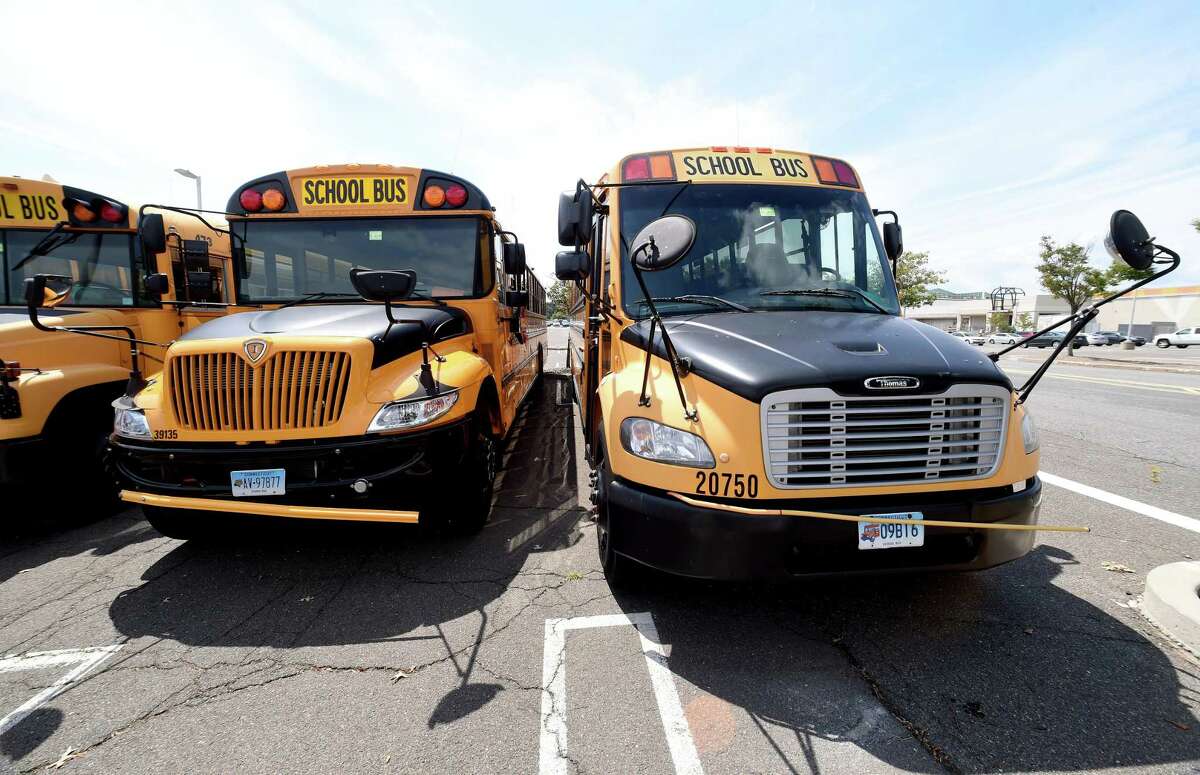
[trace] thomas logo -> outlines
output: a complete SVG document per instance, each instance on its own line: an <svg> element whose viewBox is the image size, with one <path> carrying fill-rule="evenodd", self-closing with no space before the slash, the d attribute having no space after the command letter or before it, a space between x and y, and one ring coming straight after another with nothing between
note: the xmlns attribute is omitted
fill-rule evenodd
<svg viewBox="0 0 1200 775"><path fill-rule="evenodd" d="M911 389L918 388L921 384L919 379L909 376L881 376L879 377L872 377L865 380L864 385L867 389L880 390Z"/></svg>
<svg viewBox="0 0 1200 775"><path fill-rule="evenodd" d="M266 341L261 339L250 339L243 343L243 350L248 360L253 364L257 364L263 357L267 351L268 345Z"/></svg>

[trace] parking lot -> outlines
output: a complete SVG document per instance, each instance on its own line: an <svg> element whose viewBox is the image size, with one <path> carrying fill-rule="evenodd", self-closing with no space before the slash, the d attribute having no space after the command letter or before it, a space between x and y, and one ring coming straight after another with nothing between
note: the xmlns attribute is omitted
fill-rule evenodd
<svg viewBox="0 0 1200 775"><path fill-rule="evenodd" d="M1150 372L1091 363L1055 366L1029 404L1039 424L1046 485L1041 522L1089 525L1091 534L1039 533L1037 549L1017 562L980 574L895 576L762 585L700 583L654 576L636 593L614 593L600 574L576 421L562 380L549 379L541 396L526 407L508 446L491 523L470 539L437 537L412 527L238 522L219 545L163 539L131 509L94 522L46 503L6 509L0 571L0 754L13 771L148 772L824 772L1200 772L1200 662L1162 636L1136 609L1146 573L1158 564L1200 557L1195 451L1200 441L1200 373ZM1006 366L1017 382L1032 372L1039 359L1022 352ZM562 368L565 329L553 328L548 368Z"/></svg>

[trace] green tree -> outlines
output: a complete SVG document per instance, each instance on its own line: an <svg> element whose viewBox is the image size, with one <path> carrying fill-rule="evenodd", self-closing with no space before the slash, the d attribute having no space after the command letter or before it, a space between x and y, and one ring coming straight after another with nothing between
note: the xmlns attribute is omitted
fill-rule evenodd
<svg viewBox="0 0 1200 775"><path fill-rule="evenodd" d="M921 307L934 302L933 287L945 283L946 272L934 270L928 267L928 252L905 251L898 260L896 280L899 302L902 308Z"/></svg>
<svg viewBox="0 0 1200 775"><path fill-rule="evenodd" d="M1040 241L1040 262L1036 267L1043 287L1052 295L1063 300L1068 304L1071 314L1075 314L1089 300L1103 293L1109 286L1110 278L1108 272L1098 270L1090 265L1088 248L1076 243L1057 245L1050 236L1044 235ZM1073 355L1074 346L1072 342L1068 349L1068 355Z"/></svg>
<svg viewBox="0 0 1200 775"><path fill-rule="evenodd" d="M547 317L551 319L560 319L567 318L569 313L570 292L571 286L562 280L555 280L547 293L548 305Z"/></svg>
<svg viewBox="0 0 1200 775"><path fill-rule="evenodd" d="M1152 267L1144 270L1135 269L1122 260L1113 260L1107 271L1107 280L1110 287L1120 286L1150 277L1156 272Z"/></svg>
<svg viewBox="0 0 1200 775"><path fill-rule="evenodd" d="M1007 312L992 312L989 317L989 330L1001 332L1010 333L1014 331L1011 313Z"/></svg>
<svg viewBox="0 0 1200 775"><path fill-rule="evenodd" d="M1032 313L1022 313L1017 316L1016 329L1022 331L1030 331L1034 329L1034 319Z"/></svg>
<svg viewBox="0 0 1200 775"><path fill-rule="evenodd" d="M1194 228L1198 231L1200 231L1200 218L1199 218L1192 220L1192 224Z"/></svg>

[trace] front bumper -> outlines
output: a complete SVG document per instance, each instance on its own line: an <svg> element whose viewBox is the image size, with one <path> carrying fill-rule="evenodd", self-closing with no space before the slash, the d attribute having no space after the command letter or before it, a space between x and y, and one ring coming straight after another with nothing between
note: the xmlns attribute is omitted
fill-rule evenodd
<svg viewBox="0 0 1200 775"><path fill-rule="evenodd" d="M925 528L925 546L864 551L858 549L856 524L790 516L749 516L687 505L664 493L616 478L607 490L614 551L642 564L677 575L714 579L775 579L802 576L930 570L979 570L1017 559L1031 550L1036 532L934 527ZM927 494L849 499L799 499L779 501L723 501L735 505L807 510L854 515L920 511L928 519L1036 525L1041 498L1041 481L1034 476L1022 492L1013 493L1011 487L949 491Z"/></svg>
<svg viewBox="0 0 1200 775"><path fill-rule="evenodd" d="M465 420L422 431L394 435L328 439L273 444L253 443L247 445L158 443L135 441L114 436L110 442L109 466L123 488L122 499L151 506L249 513L277 516L312 516L317 518L377 519L371 516L338 515L339 510L369 512L377 510L413 515L412 519L396 517L387 521L415 521L416 512L443 493L435 482L436 477L450 475L463 460L470 440L470 422ZM233 498L230 475L233 470L283 468L286 472L286 495ZM352 486L358 482L366 482L366 492L358 493ZM205 506L204 500L224 506ZM307 509L311 513L301 514L295 508Z"/></svg>

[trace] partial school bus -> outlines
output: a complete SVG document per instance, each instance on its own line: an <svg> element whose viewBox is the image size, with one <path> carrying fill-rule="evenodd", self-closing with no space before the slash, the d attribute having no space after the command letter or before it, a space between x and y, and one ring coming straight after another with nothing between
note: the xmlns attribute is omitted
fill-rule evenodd
<svg viewBox="0 0 1200 775"><path fill-rule="evenodd" d="M277 309L232 315L188 332L168 349L160 376L117 411L111 461L124 486L121 498L142 506L148 520L165 535L188 538L222 528L216 512L321 519L432 523L469 531L479 529L488 517L499 447L512 426L519 407L541 376L544 353L544 291L526 266L523 245L501 227L485 194L462 177L411 167L348 164L290 170L259 177L238 188L228 203L240 303L279 305Z"/></svg>
<svg viewBox="0 0 1200 775"><path fill-rule="evenodd" d="M220 303L232 298L228 240L223 234L188 218L186 224L172 212L165 215L172 236L160 252L139 257L134 240L137 211L111 197L57 183L0 177L0 441L0 490L21 491L48 485L62 493L65 470L70 472L68 496L115 502L115 489L103 470L102 456L111 428L111 402L125 391L130 370L157 371L166 348L142 347L136 364L131 361L130 349L119 340L82 336L34 327L24 303L25 281L43 273L64 278L64 291L41 321L48 329L66 325L128 327L141 339L166 343L198 324L224 313ZM159 274L158 285L146 279Z"/></svg>
<svg viewBox="0 0 1200 775"><path fill-rule="evenodd" d="M1032 547L1041 496L1035 428L1007 378L981 351L936 329L901 317L891 264L902 250L898 223L885 223L882 237L856 171L843 160L777 149L715 146L633 154L593 185L580 184L560 203L559 240L570 249L557 256L557 275L577 286L569 357L591 459L601 561L614 581L638 563L696 578L740 578L927 568L980 569L1018 558ZM922 520L959 521L959 525L925 529Z"/></svg>

